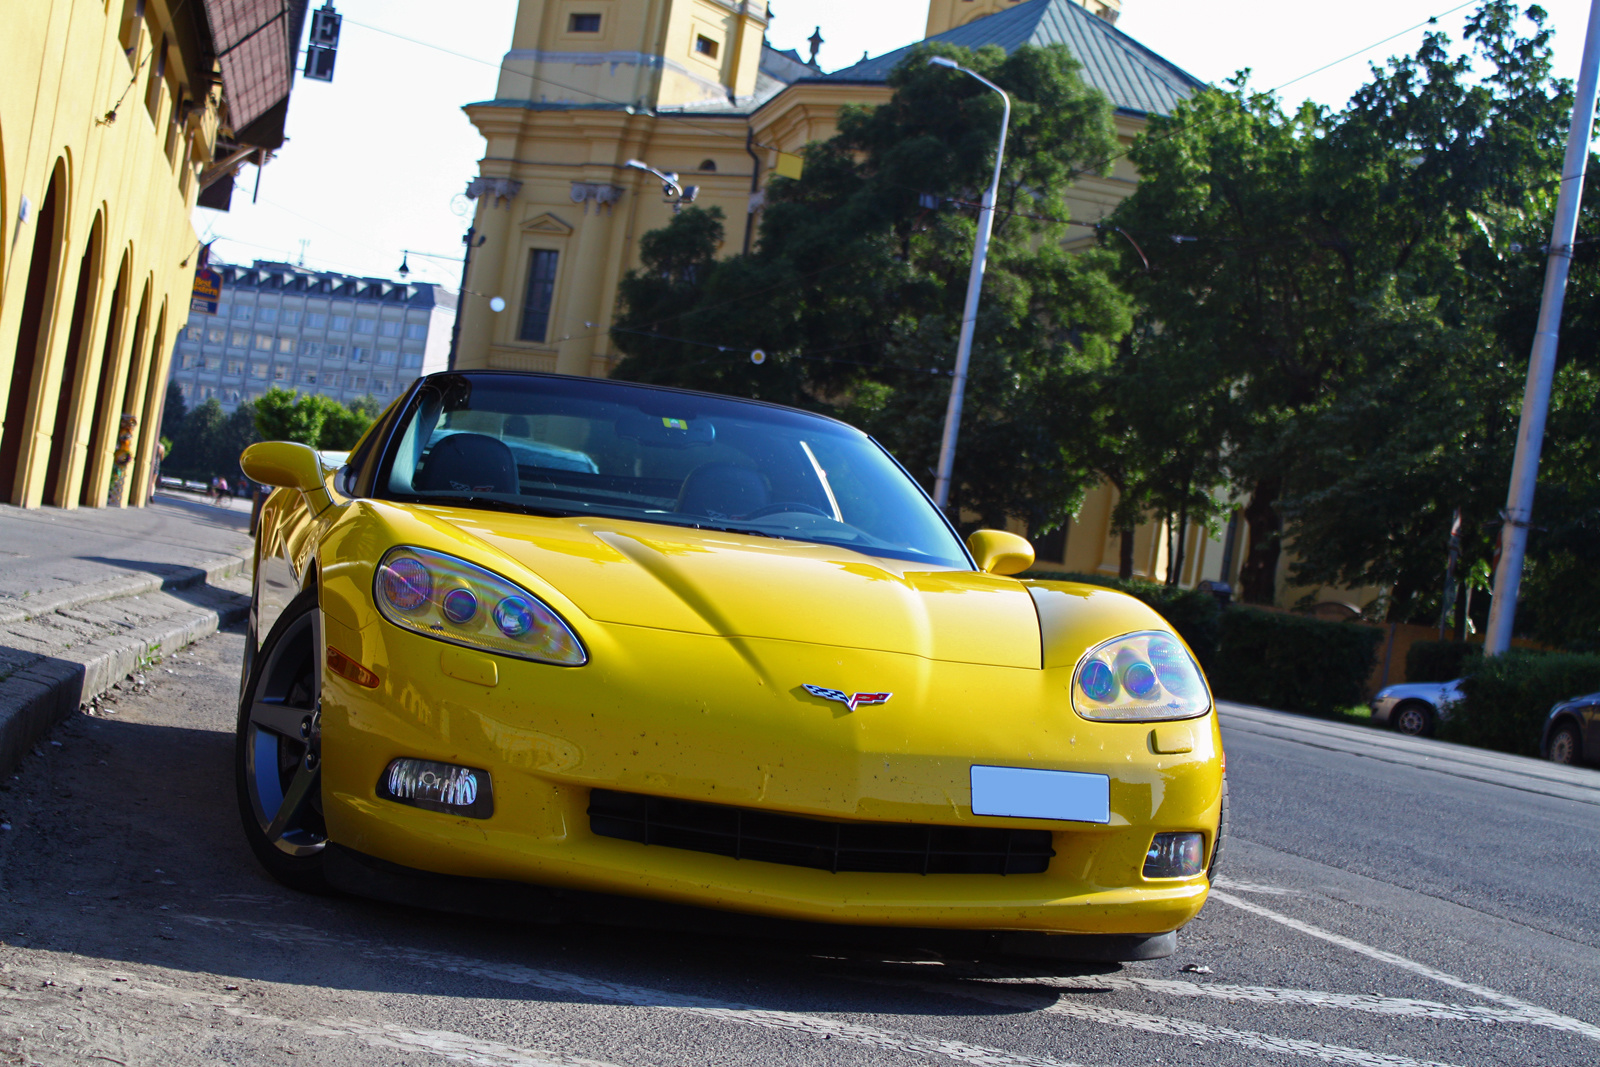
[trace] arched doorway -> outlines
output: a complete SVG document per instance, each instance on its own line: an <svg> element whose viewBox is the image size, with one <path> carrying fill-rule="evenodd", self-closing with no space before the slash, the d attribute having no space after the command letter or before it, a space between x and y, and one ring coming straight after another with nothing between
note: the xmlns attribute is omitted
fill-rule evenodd
<svg viewBox="0 0 1600 1067"><path fill-rule="evenodd" d="M30 450L25 447L35 399L35 374L41 350L48 342L51 309L55 303L59 263L63 250L64 183L63 166L59 165L37 214L10 383L0 437L0 501L19 503L24 483L20 464Z"/></svg>
<svg viewBox="0 0 1600 1067"><path fill-rule="evenodd" d="M41 501L47 505L67 507L76 499L75 487L70 482L75 455L77 418L86 384L78 381L87 361L84 350L88 342L88 326L101 272L100 251L103 240L103 216L97 213L79 268L62 370L56 396L49 455Z"/></svg>
<svg viewBox="0 0 1600 1067"><path fill-rule="evenodd" d="M108 479L112 445L115 439L117 413L111 406L118 369L118 355L124 335L123 317L128 300L129 254L124 252L115 285L112 291L106 320L105 337L92 411L88 450L85 460L79 499L80 504L86 506L102 506L105 501L104 488Z"/></svg>
<svg viewBox="0 0 1600 1067"><path fill-rule="evenodd" d="M126 496L126 486L132 470L133 442L137 438L132 424L137 421L130 407L135 402L136 384L142 373L143 362L141 358L148 329L152 294L152 280L146 277L132 337L128 347L129 357L126 378L114 392L117 402L108 424L114 454L107 488L106 505L112 507L122 506ZM123 429L124 422L129 424L126 434Z"/></svg>
<svg viewBox="0 0 1600 1067"><path fill-rule="evenodd" d="M164 302L152 337L138 411L141 420L137 428L137 446L134 452L135 477L130 485L127 500L131 506L141 506L149 500L152 488L151 483L154 445L159 438L159 423L164 399L161 387L166 368L162 358L166 345L165 335L168 313Z"/></svg>

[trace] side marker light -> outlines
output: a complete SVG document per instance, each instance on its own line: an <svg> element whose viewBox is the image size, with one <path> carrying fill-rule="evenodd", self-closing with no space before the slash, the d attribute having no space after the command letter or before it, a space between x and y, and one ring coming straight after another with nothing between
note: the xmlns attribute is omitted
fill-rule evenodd
<svg viewBox="0 0 1600 1067"><path fill-rule="evenodd" d="M336 674L367 688L376 688L380 683L380 677L336 648L328 646L326 650L327 668Z"/></svg>

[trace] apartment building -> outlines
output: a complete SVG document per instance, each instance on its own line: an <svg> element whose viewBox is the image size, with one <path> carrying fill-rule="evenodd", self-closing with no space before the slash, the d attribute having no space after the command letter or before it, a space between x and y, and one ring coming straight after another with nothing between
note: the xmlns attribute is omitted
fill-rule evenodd
<svg viewBox="0 0 1600 1067"><path fill-rule="evenodd" d="M211 263L221 278L221 295L215 314L194 311L175 342L170 380L179 386L189 407L215 397L228 412L275 386L346 402L370 394L382 402L394 398L418 376L446 368L456 307L456 293L428 283L404 283L318 271L280 262L257 260L250 267Z"/></svg>

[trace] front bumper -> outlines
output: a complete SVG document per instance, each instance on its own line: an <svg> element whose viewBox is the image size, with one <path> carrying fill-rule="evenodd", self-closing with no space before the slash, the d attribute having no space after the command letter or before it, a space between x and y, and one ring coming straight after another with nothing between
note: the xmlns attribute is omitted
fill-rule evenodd
<svg viewBox="0 0 1600 1067"><path fill-rule="evenodd" d="M355 853L417 871L726 910L792 921L930 929L1142 936L1173 931L1197 915L1209 889L1204 876L1146 881L1140 872L1153 833L1200 830L1210 853L1220 812L1221 748L1214 714L1186 723L1191 752L1158 754L1152 724L1090 723L1076 717L1066 699L1070 670L1023 670L925 660L900 654L592 624L583 629L593 658L586 668L560 668L496 658L493 686L442 673L445 645L377 621L355 632L328 618L327 641L378 673L383 684L369 691L325 671L323 698L323 795L331 842ZM818 819L1048 830L1056 855L1044 873L999 875L832 872L619 840L589 831L589 795L598 788L782 812ZM1111 819L1103 824L973 816L968 781L972 764L1089 771L1111 777ZM378 798L375 787L390 759L411 756L487 769L494 781L495 814L484 821L425 811ZM853 712L804 697L795 682L866 677L897 696L889 705Z"/></svg>
<svg viewBox="0 0 1600 1067"><path fill-rule="evenodd" d="M720 944L733 937L792 942L833 952L888 951L901 955L933 954L941 958L1011 956L1084 962L1127 962L1164 958L1176 951L1176 932L1147 935L1079 934L850 926L786 920L604 894L562 890L516 882L469 878L406 868L332 844L327 847L325 869L330 884L344 891L398 904L514 922L539 924L577 922L715 937Z"/></svg>

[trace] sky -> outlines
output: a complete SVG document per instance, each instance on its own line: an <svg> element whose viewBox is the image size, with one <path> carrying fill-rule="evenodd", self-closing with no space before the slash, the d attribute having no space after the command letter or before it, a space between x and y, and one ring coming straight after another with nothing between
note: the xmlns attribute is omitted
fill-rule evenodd
<svg viewBox="0 0 1600 1067"><path fill-rule="evenodd" d="M395 279L405 249L413 280L458 285L461 237L470 221L471 203L460 194L475 173L484 144L460 107L494 96L500 58L510 43L516 0L453 0L445 19L436 0L337 0L344 22L333 83L297 79L290 102L286 145L264 169L242 168L228 214L197 208L193 223L203 239L217 238L212 254L225 262L247 264L257 258L304 263L311 268ZM1370 63L1415 50L1431 16L1455 40L1477 0L1321 0L1124 0L1118 28L1203 81L1219 82L1248 67L1253 87L1280 90L1285 101L1309 99L1337 108L1368 77ZM922 39L928 0L772 0L771 45L808 54L806 40L818 26L824 39L818 62L830 71ZM1545 0L1555 35L1556 74L1576 79L1589 4L1583 0Z"/></svg>

